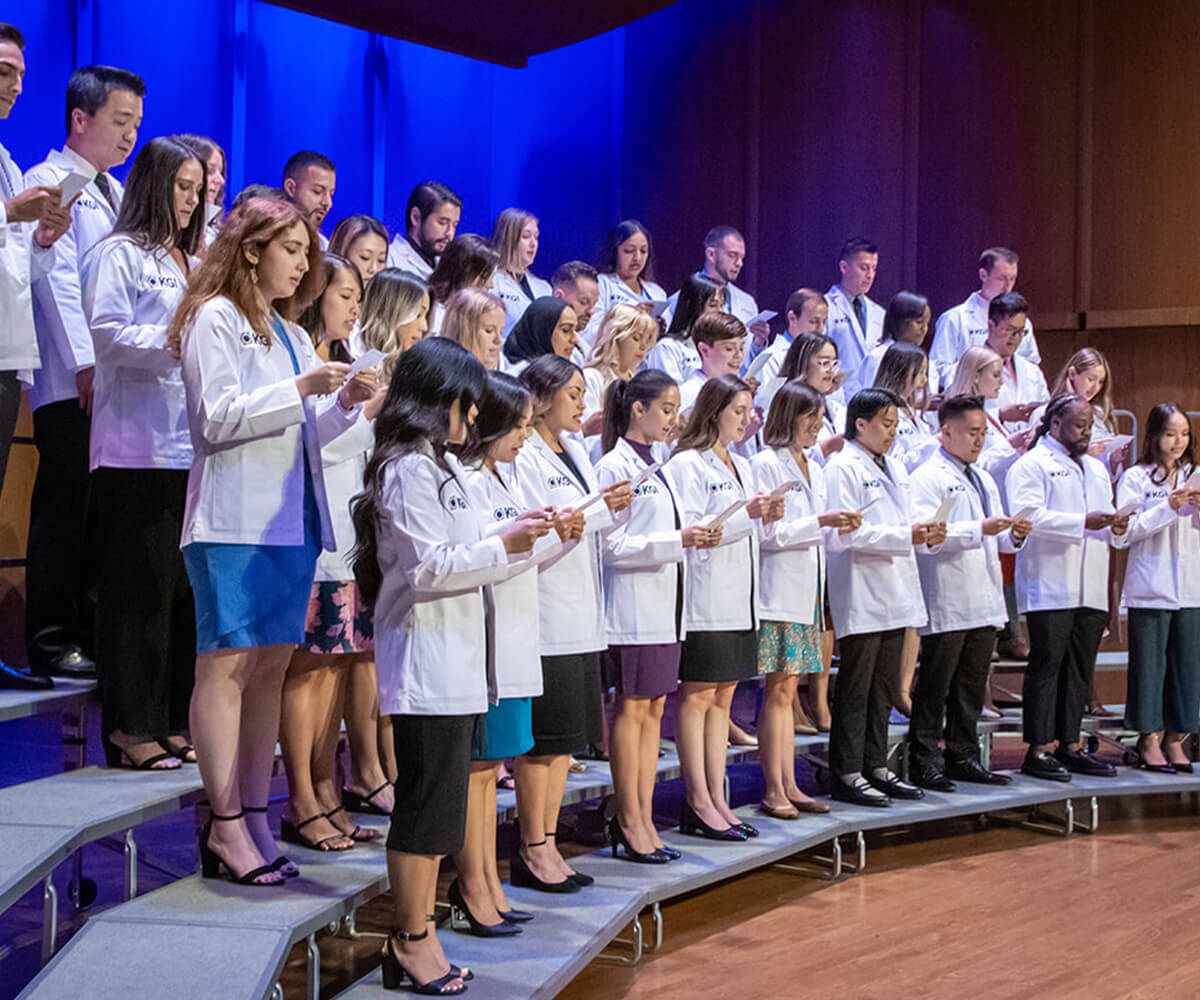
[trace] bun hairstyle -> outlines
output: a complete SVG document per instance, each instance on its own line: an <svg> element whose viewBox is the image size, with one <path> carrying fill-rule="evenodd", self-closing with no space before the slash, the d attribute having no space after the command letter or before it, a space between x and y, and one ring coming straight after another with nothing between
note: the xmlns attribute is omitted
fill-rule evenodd
<svg viewBox="0 0 1200 1000"><path fill-rule="evenodd" d="M664 372L656 369L647 369L637 373L629 380L613 380L605 395L601 441L603 453L608 453L628 432L632 417L632 407L636 402L648 406L670 389L677 388L677 383Z"/></svg>

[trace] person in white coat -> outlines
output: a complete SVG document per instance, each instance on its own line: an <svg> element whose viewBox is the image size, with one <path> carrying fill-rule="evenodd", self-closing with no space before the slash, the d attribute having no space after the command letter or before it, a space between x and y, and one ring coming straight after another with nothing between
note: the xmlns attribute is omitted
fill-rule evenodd
<svg viewBox="0 0 1200 1000"><path fill-rule="evenodd" d="M822 416L822 426L811 456L823 466L833 454L841 450L845 442L846 407L838 398L839 374L838 349L832 338L820 333L798 333L789 348L777 375L762 384L756 396L756 406L767 413L775 393L791 379L798 379L816 390L823 396L825 403Z"/></svg>
<svg viewBox="0 0 1200 1000"><path fill-rule="evenodd" d="M730 448L745 437L752 410L752 395L746 382L728 373L704 382L667 469L680 498L682 526L701 524L722 530L712 549L687 551L680 678L683 684L676 722L676 739L687 795L681 804L680 831L721 841L743 841L759 832L733 814L725 793L725 750L729 733L731 704L737 682L757 674L758 578L758 539L756 521L771 523L783 515L784 500L756 493L749 463Z"/></svg>
<svg viewBox="0 0 1200 1000"><path fill-rule="evenodd" d="M31 384L33 370L40 366L32 308L31 280L47 272L53 260L53 245L71 224L71 212L60 206L62 189L52 185L38 185L25 189L21 174L6 148L0 143L0 313L6 320L0 327L0 490L2 494L8 457L17 421L23 387ZM0 23L0 119L7 119L21 93L25 71L24 39L17 27ZM0 662L0 688L49 687L52 681L17 673Z"/></svg>
<svg viewBox="0 0 1200 1000"><path fill-rule="evenodd" d="M428 338L400 356L376 425L376 445L352 512L359 544L354 557L355 577L375 609L376 651L381 711L391 715L399 772L388 839L388 869L394 900L392 929L384 944L382 960L384 988L395 989L408 977L420 993L461 994L470 971L448 962L436 935L431 935L428 914L434 913L440 857L461 850L467 821L472 741L488 704L494 665L490 662L485 587L507 578L510 563L550 529L543 511L518 518L502 531L489 535L467 472L448 449L465 443L484 390L485 370L464 348L444 338Z"/></svg>
<svg viewBox="0 0 1200 1000"><path fill-rule="evenodd" d="M428 281L432 275L438 259L455 235L461 217L462 199L447 185L434 181L425 181L413 188L406 205L404 231L394 236L388 250L387 266L411 272Z"/></svg>
<svg viewBox="0 0 1200 1000"><path fill-rule="evenodd" d="M948 382L961 356L971 347L980 345L987 339L989 303L998 295L1013 291L1017 280L1019 256L1006 247L994 247L981 252L978 267L979 289L971 294L965 301L941 314L938 318L929 354L932 365L938 370L943 380ZM1041 357L1030 320L1026 316L1024 336L1017 353L1035 365L1041 365Z"/></svg>
<svg viewBox="0 0 1200 1000"><path fill-rule="evenodd" d="M505 337L533 299L553 295L553 289L549 282L532 274L530 270L536 258L539 242L539 228L537 216L522 209L509 207L503 210L496 218L490 242L500 258L492 282L492 290L503 301L506 315L504 329Z"/></svg>
<svg viewBox="0 0 1200 1000"><path fill-rule="evenodd" d="M602 535L623 519L634 495L627 481L601 487L583 445L576 438L583 420L585 383L580 369L557 353L545 353L535 357L521 373L521 382L534 397L534 433L513 466L530 509L555 508L557 529L564 542L578 542L539 566L540 639L543 691L534 701L532 717L534 748L514 762L522 843L512 857L511 884L554 893L576 892L594 879L573 869L561 855L554 840L571 754L602 743L603 733L600 655L607 646L601 571ZM511 343L542 302L558 302L565 312L571 311L559 299L539 299L524 314L507 343Z"/></svg>
<svg viewBox="0 0 1200 1000"><path fill-rule="evenodd" d="M34 375L29 397L39 462L31 500L26 559L26 645L32 672L44 675L95 676L90 647L94 612L84 560L78 558L85 544L90 426L95 370L94 346L82 302L81 268L89 250L111 232L121 203L122 186L107 172L125 161L134 148L142 115L143 80L133 73L112 67L88 66L74 71L67 86L68 132L65 144L25 174L26 187L58 186L74 173L90 179L71 207L71 226L55 244L52 268L33 282L33 311L41 366Z"/></svg>
<svg viewBox="0 0 1200 1000"><path fill-rule="evenodd" d="M371 216L359 214L346 217L338 221L331 235L327 251L350 261L359 274L363 285L367 285L378 272L387 267L388 233L383 224Z"/></svg>
<svg viewBox="0 0 1200 1000"><path fill-rule="evenodd" d="M927 410L929 396L928 387L928 362L924 352L919 346L902 341L890 343L874 376L873 387L887 389L895 393L902 401L898 412L899 422L890 455L903 464L910 473L922 461L935 430L934 422Z"/></svg>
<svg viewBox="0 0 1200 1000"><path fill-rule="evenodd" d="M533 914L510 907L498 873L496 853L497 818L496 789L499 770L505 760L523 755L533 747L532 699L542 693L537 567L562 549L558 533L549 530L537 540L533 552L509 564L507 577L490 585L488 608L494 681L490 682L487 714L472 746L466 827L462 849L453 856L457 877L448 890L453 928L482 937L513 936ZM457 456L467 470L466 485L486 536L501 533L529 514L510 467L533 431L531 395L514 377L489 370L471 441L457 448ZM549 510L540 512L549 523Z"/></svg>
<svg viewBox="0 0 1200 1000"><path fill-rule="evenodd" d="M500 258L496 251L486 239L474 233L464 233L455 237L446 247L439 257L437 265L429 279L429 286L432 305L429 324L430 333L439 335L446 303L452 294L460 289L470 287L491 288Z"/></svg>
<svg viewBox="0 0 1200 1000"><path fill-rule="evenodd" d="M90 448L90 527L97 585L95 648L102 698L102 731L108 763L144 769L174 769L196 760L185 734L193 682L196 644L193 598L176 541L181 532L192 451L185 392L178 355L167 347L167 328L185 293L203 235L204 166L189 147L164 136L144 145L132 166L114 232L90 250L82 266L83 306L93 338L96 370Z"/></svg>
<svg viewBox="0 0 1200 1000"><path fill-rule="evenodd" d="M1071 772L1100 777L1116 776L1115 767L1082 749L1080 725L1100 643L1107 620L1109 542L1126 531L1129 516L1117 517L1113 506L1111 480L1101 463L1087 454L1094 416L1090 403L1075 394L1060 394L1049 401L1033 447L1010 468L1007 479L1009 510L1015 517L1027 511L1033 530L1016 557L1016 587L1019 609L1027 618L1031 648L1023 682L1023 735L1029 747L1022 765L1023 773L1048 780L1069 781Z"/></svg>
<svg viewBox="0 0 1200 1000"><path fill-rule="evenodd" d="M791 293L785 305L786 328L778 334L765 350L766 358L757 358L757 364L753 366L758 383L764 386L774 380L779 374L789 349L797 337L804 333L823 334L828 316L828 305L823 294L813 289L801 288Z"/></svg>
<svg viewBox="0 0 1200 1000"><path fill-rule="evenodd" d="M495 371L500 369L504 339L505 308L500 298L483 288L464 288L454 293L447 302L440 335L458 343L471 352L488 371Z"/></svg>
<svg viewBox="0 0 1200 1000"><path fill-rule="evenodd" d="M266 814L284 675L293 648L302 642L318 550L336 546L321 470L321 446L357 423L360 403L372 395L375 380L366 372L347 382L349 365L318 361L306 332L281 317L315 295L320 255L314 232L296 208L283 200L250 198L232 212L197 271L167 330L167 347L180 351L193 453L180 540L196 607L197 644L196 679L190 710L190 730L212 815L201 836L202 873L216 878L224 865L239 883L273 885L298 869L277 857Z"/></svg>
<svg viewBox="0 0 1200 1000"><path fill-rule="evenodd" d="M1019 548L1031 527L1028 520L1015 521L1005 515L999 489L986 471L977 465L987 434L988 423L981 400L975 396L948 397L939 408L940 448L911 474L913 513L919 520L931 520L947 497L954 500L946 516L946 540L936 552L918 550L917 561L928 622L921 632L921 668L914 691L908 738L914 782L925 789L955 792L954 781L997 785L1008 784L1012 778L986 770L981 763L976 725L984 703L996 631L1008 621L998 551ZM945 749L939 745L944 732Z"/></svg>
<svg viewBox="0 0 1200 1000"><path fill-rule="evenodd" d="M853 532L862 521L856 511L828 510L822 468L808 457L821 428L824 398L811 387L795 379L775 394L763 433L765 447L751 461L756 489L760 493L782 492L786 509L781 519L762 528L760 544L759 599L762 619L758 630L758 671L767 677L766 691L759 717L758 742L765 787L760 810L777 819L797 819L801 812L828 812L828 804L815 802L798 787L795 779L793 703L801 676L823 673L825 563L823 537L826 528Z"/></svg>
<svg viewBox="0 0 1200 1000"><path fill-rule="evenodd" d="M430 295L428 287L424 281L410 272L386 267L375 276L364 292L356 337L352 334L348 341L350 355L360 354L368 350L377 350L387 355L378 367L381 380L388 382L398 358L429 333Z"/></svg>
<svg viewBox="0 0 1200 1000"><path fill-rule="evenodd" d="M580 338L580 345L577 353L586 357L593 347L599 324L591 324L592 316L599 298L598 275L594 267L584 261L572 260L562 263L550 278L554 296L565 300L575 311Z"/></svg>
<svg viewBox="0 0 1200 1000"><path fill-rule="evenodd" d="M627 219L615 226L609 233L597 261L599 295L589 323L582 338L585 344L593 344L600 320L614 304L625 303L650 311L654 308L664 309L667 297L663 287L654 281L652 248L649 233L641 223L633 219ZM665 304L656 307L655 303Z"/></svg>
<svg viewBox="0 0 1200 1000"><path fill-rule="evenodd" d="M605 397L608 387L616 380L628 381L639 371L657 335L657 324L645 311L629 305L616 304L602 320L597 338L583 370L586 388L583 433L595 445L594 452L597 458L600 451L599 444L604 417Z"/></svg>
<svg viewBox="0 0 1200 1000"><path fill-rule="evenodd" d="M867 296L874 283L878 262L878 247L864 238L851 238L843 244L839 257L840 281L829 289L826 295L829 308L827 331L836 344L842 369L852 378L871 349L881 341L885 309Z"/></svg>
<svg viewBox="0 0 1200 1000"><path fill-rule="evenodd" d="M539 357L554 354L570 362L575 355L579 341L576 314L563 298L544 297L535 300L525 311L504 342L502 367L510 374L518 374L530 363Z"/></svg>
<svg viewBox="0 0 1200 1000"><path fill-rule="evenodd" d="M920 294L903 290L895 294L889 303L885 315L880 342L871 348L857 371L842 384L842 391L848 396L861 389L876 385L876 374L883 357L894 343L907 343L921 348L927 334L930 320L930 311L927 298ZM936 395L940 391L941 381L937 367L931 360L927 374L928 392Z"/></svg>
<svg viewBox="0 0 1200 1000"><path fill-rule="evenodd" d="M1044 375L1039 367L1016 353L1025 335L1024 324L1029 312L1028 302L1019 293L1009 292L997 296L989 303L988 335L984 344L1001 357L1003 381L998 397L1000 419L1009 433L1030 428L1029 420L1033 412L1049 400L1050 394Z"/></svg>
<svg viewBox="0 0 1200 1000"><path fill-rule="evenodd" d="M887 769L887 725L899 674L905 629L923 627L928 620L921 596L915 549L934 549L945 540L945 524L917 520L913 510L910 484L904 466L887 455L897 431L899 399L892 391L872 388L860 391L848 402L845 447L824 468L829 506L863 514L860 530L845 534L826 528L830 606L841 653L829 748L833 799L868 806L889 806L892 798L919 799L924 792Z"/></svg>
<svg viewBox="0 0 1200 1000"><path fill-rule="evenodd" d="M1125 535L1114 538L1114 544L1129 549L1122 600L1128 608L1129 654L1125 724L1139 733L1139 766L1152 771L1193 773L1194 767L1186 749L1188 735L1196 733L1200 707L1200 488L1192 480L1196 470L1189 419L1176 403L1156 404L1148 416L1138 463L1123 473L1117 488L1117 509L1136 504L1138 509Z"/></svg>
<svg viewBox="0 0 1200 1000"><path fill-rule="evenodd" d="M682 387L701 368L701 359L691 334L695 322L705 313L719 313L724 311L725 292L720 284L704 274L693 274L687 278L677 294L677 302L669 323L646 359L647 367L661 369Z"/></svg>
<svg viewBox="0 0 1200 1000"><path fill-rule="evenodd" d="M654 449L674 434L679 412L679 389L665 373L651 369L613 382L604 416L603 457L597 465L597 479L604 485L625 481L636 483L628 522L604 538L605 618L609 647L605 660L608 681L616 690L619 701L608 742L617 807L608 828L613 854L633 862L661 864L680 856L664 845L653 822L653 794L656 778L662 716L666 697L678 689L682 623L678 612L685 600L683 562L686 549L711 547L720 529L683 525L681 502L669 475L658 464Z"/></svg>

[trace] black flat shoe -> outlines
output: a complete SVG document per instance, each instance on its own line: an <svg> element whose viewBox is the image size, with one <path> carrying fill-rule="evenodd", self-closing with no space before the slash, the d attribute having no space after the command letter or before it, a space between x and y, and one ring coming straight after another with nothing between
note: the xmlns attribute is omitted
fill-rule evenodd
<svg viewBox="0 0 1200 1000"><path fill-rule="evenodd" d="M385 782L364 796L359 795L348 788L343 788L342 796L343 806L347 811L382 816L391 816L390 812L381 808L373 802L374 797L389 787L390 783Z"/></svg>
<svg viewBox="0 0 1200 1000"><path fill-rule="evenodd" d="M686 834L700 836L714 841L735 842L745 842L748 836L741 830L733 826L722 829L718 829L710 826L697 815L685 798L681 805L680 831Z"/></svg>
<svg viewBox="0 0 1200 1000"><path fill-rule="evenodd" d="M946 776L954 780L970 783L1000 786L1010 784L1013 779L1010 775L994 772L984 768L978 759L965 757L961 758L948 757L945 770Z"/></svg>
<svg viewBox="0 0 1200 1000"><path fill-rule="evenodd" d="M914 776L915 784L921 788L939 792L952 793L957 790L953 781L936 765L929 764L916 769Z"/></svg>
<svg viewBox="0 0 1200 1000"><path fill-rule="evenodd" d="M870 774L865 776L867 781L875 788L891 798L909 800L920 800L924 798L923 789L903 780L888 770L886 778L878 778Z"/></svg>
<svg viewBox="0 0 1200 1000"><path fill-rule="evenodd" d="M1055 757L1071 772L1087 776L1102 777L1117 777L1117 771L1114 766L1101 758L1081 749L1076 751L1070 750L1060 746L1055 752Z"/></svg>
<svg viewBox="0 0 1200 1000"><path fill-rule="evenodd" d="M663 853L657 849L647 852L640 852L632 847L620 824L619 817L614 814L608 824L608 833L611 847L612 857L642 864L666 864L670 859ZM618 853L619 846L624 848L623 853Z"/></svg>
<svg viewBox="0 0 1200 1000"><path fill-rule="evenodd" d="M848 785L839 778L834 777L831 782L831 796L834 800L855 805L880 808L891 807L891 799L885 794L870 794L875 787L863 777L859 777L853 785Z"/></svg>
<svg viewBox="0 0 1200 1000"><path fill-rule="evenodd" d="M581 886L570 878L558 882L546 882L534 875L521 853L519 847L513 853L510 863L510 884L515 887L527 888L546 893L561 894L579 893ZM537 847L541 844L533 844L525 846Z"/></svg>
<svg viewBox="0 0 1200 1000"><path fill-rule="evenodd" d="M512 937L521 933L523 928L502 918L499 923L490 925L480 922L470 911L462 895L457 878L448 888L448 897L451 915L450 924L452 929L482 938Z"/></svg>
<svg viewBox="0 0 1200 1000"><path fill-rule="evenodd" d="M64 638L62 630L51 628L35 635L29 644L28 651L31 674L42 677L51 676L78 679L94 679L98 676L95 662L83 653L78 645L69 641L52 641Z"/></svg>
<svg viewBox="0 0 1200 1000"><path fill-rule="evenodd" d="M1069 771L1055 755L1049 752L1036 752L1030 748L1025 757L1021 767L1022 773L1036 778L1061 782L1069 782L1071 778Z"/></svg>

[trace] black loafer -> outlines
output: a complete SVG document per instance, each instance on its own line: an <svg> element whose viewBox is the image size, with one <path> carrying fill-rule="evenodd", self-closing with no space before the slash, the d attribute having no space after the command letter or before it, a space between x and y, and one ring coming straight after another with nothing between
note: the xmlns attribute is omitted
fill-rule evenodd
<svg viewBox="0 0 1200 1000"><path fill-rule="evenodd" d="M96 664L75 644L47 651L30 647L30 673L41 677L56 676L74 679L95 679L97 675Z"/></svg>
<svg viewBox="0 0 1200 1000"><path fill-rule="evenodd" d="M1027 753L1023 761L1021 769L1023 774L1042 779L1063 782L1068 782L1072 779L1067 769L1053 753L1043 751L1038 753L1031 748Z"/></svg>
<svg viewBox="0 0 1200 1000"><path fill-rule="evenodd" d="M871 795L866 792L866 788L872 787L862 779L855 785L848 785L836 777L831 781L831 795L834 800L856 805L879 808L890 807L892 801L885 795Z"/></svg>
<svg viewBox="0 0 1200 1000"><path fill-rule="evenodd" d="M915 784L921 788L934 791L949 793L956 792L956 787L952 780L938 767L932 763L916 769L914 774Z"/></svg>
<svg viewBox="0 0 1200 1000"><path fill-rule="evenodd" d="M1012 779L1010 775L993 772L983 767L979 760L974 758L951 758L947 757L946 775L954 780L970 783L993 785L1006 785L1011 783Z"/></svg>
<svg viewBox="0 0 1200 1000"><path fill-rule="evenodd" d="M1071 772L1087 776L1102 777L1116 777L1117 771L1115 767L1102 759L1081 749L1074 751L1060 746L1055 752L1055 757Z"/></svg>
<svg viewBox="0 0 1200 1000"><path fill-rule="evenodd" d="M41 690L48 690L53 688L53 681L51 677L35 675L19 671L0 661L0 689L7 690L24 690L28 691Z"/></svg>
<svg viewBox="0 0 1200 1000"><path fill-rule="evenodd" d="M893 798L912 800L919 800L924 798L924 791L915 785L904 781L890 772L887 779L880 779L870 774L866 774L866 780L876 789Z"/></svg>

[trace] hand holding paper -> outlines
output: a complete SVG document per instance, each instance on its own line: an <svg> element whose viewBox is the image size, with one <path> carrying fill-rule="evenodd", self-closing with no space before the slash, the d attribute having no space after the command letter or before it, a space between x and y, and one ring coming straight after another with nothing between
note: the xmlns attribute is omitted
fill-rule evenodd
<svg viewBox="0 0 1200 1000"><path fill-rule="evenodd" d="M83 189L94 178L85 174L76 171L64 178L60 183L61 192L60 207L66 207Z"/></svg>
<svg viewBox="0 0 1200 1000"><path fill-rule="evenodd" d="M353 362L349 374L351 378L358 373L367 369L373 368L377 366L387 358L387 353L375 349L370 349Z"/></svg>
<svg viewBox="0 0 1200 1000"><path fill-rule="evenodd" d="M655 300L650 303L649 314L654 319L658 320L670 305L669 300Z"/></svg>
<svg viewBox="0 0 1200 1000"><path fill-rule="evenodd" d="M782 484L777 487L767 495L773 499L782 497L788 492L797 486L801 485L801 479L793 479Z"/></svg>
<svg viewBox="0 0 1200 1000"><path fill-rule="evenodd" d="M958 500L958 495L953 493L947 493L944 497L933 515L929 520L932 523L940 523L945 522L946 518Z"/></svg>

